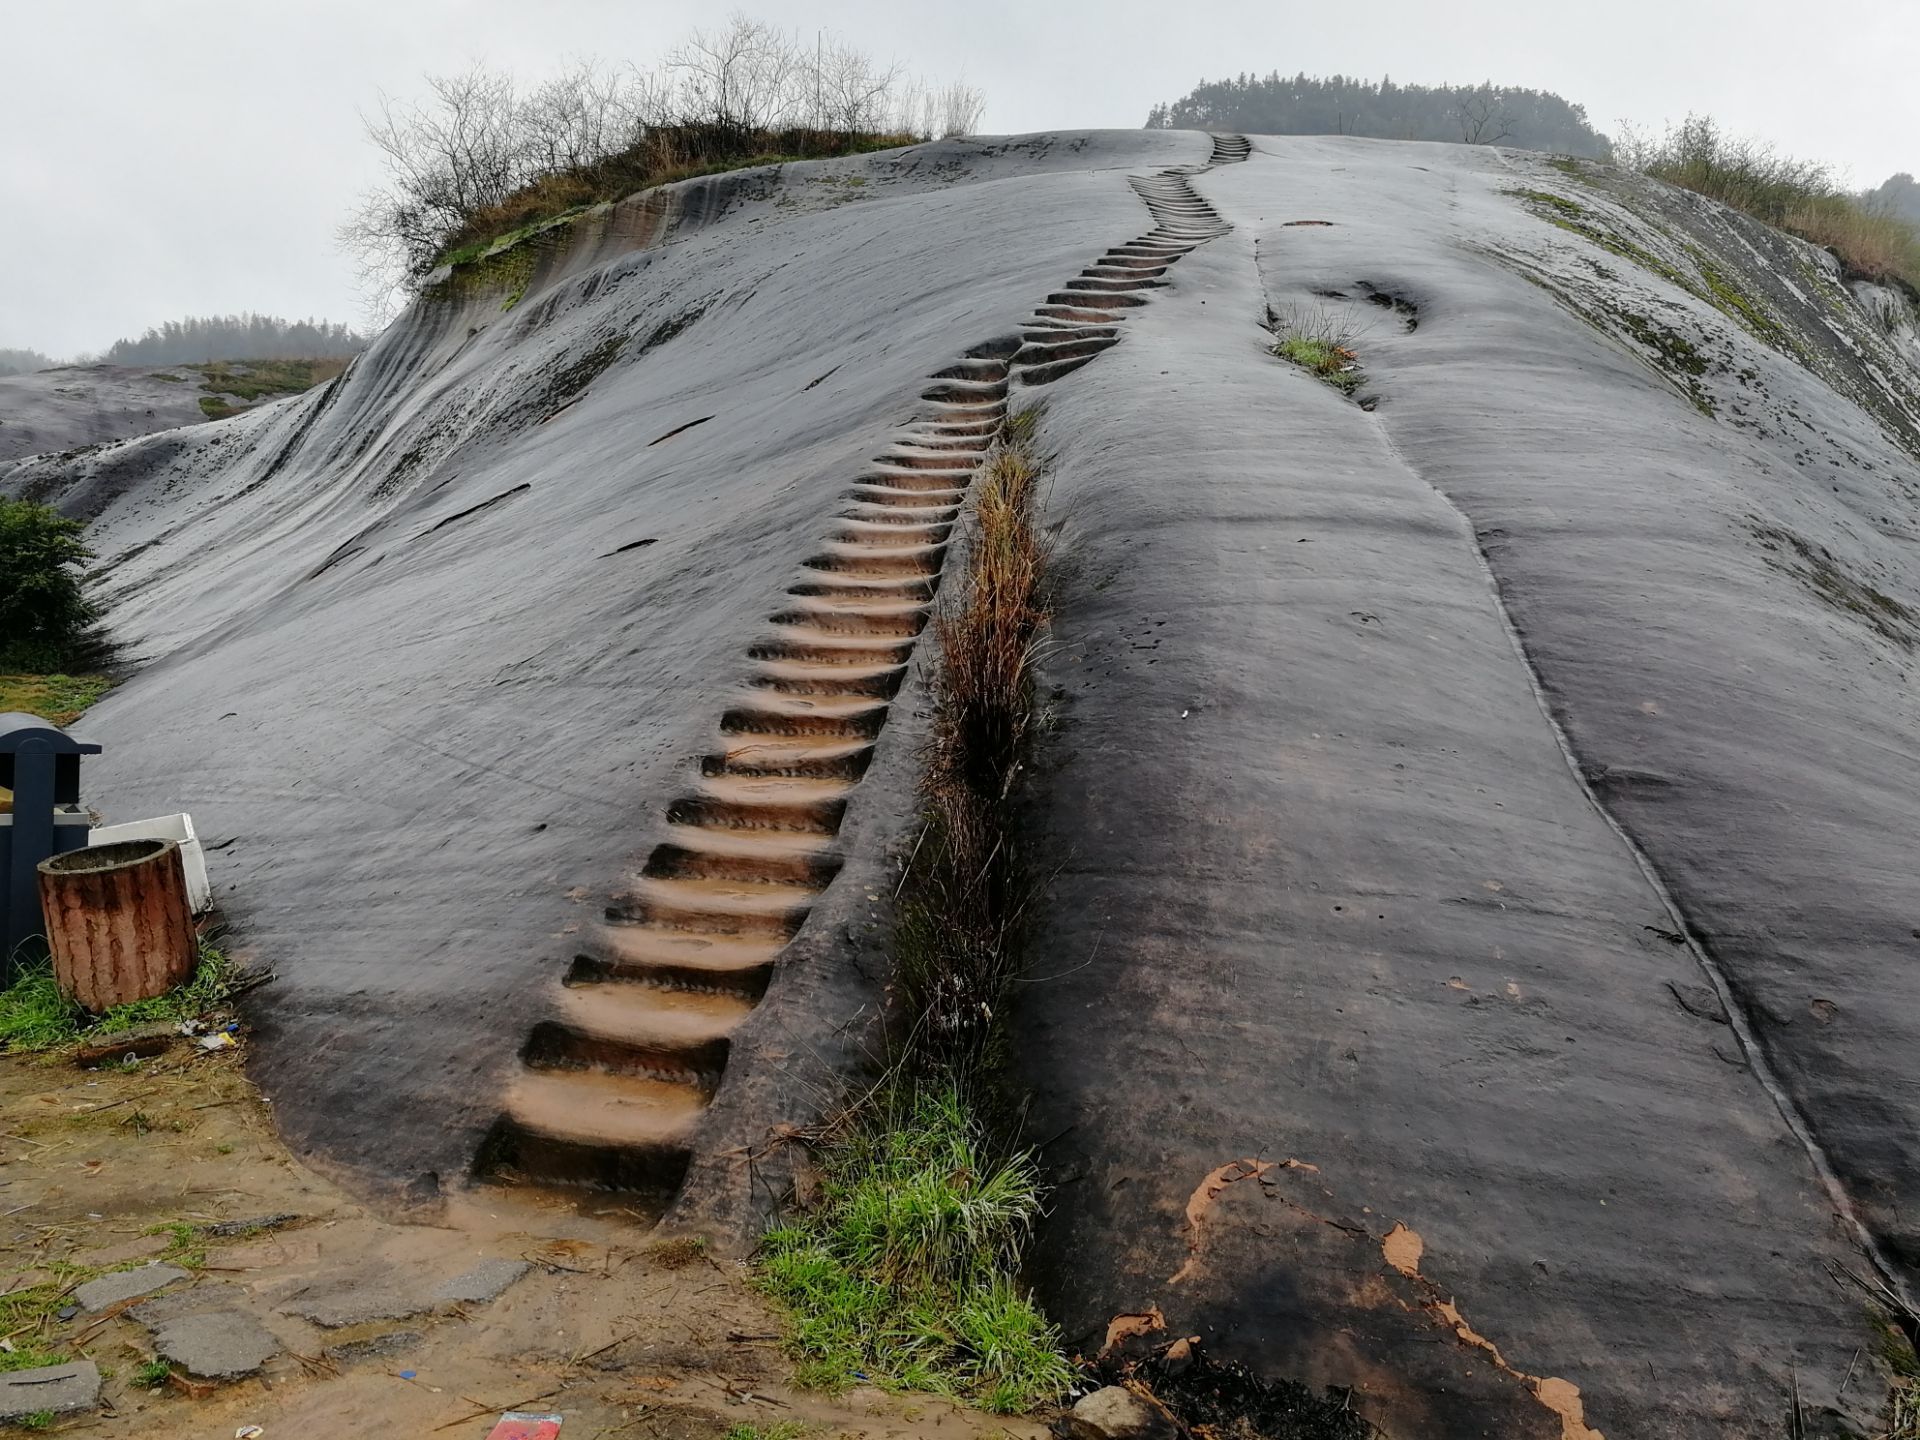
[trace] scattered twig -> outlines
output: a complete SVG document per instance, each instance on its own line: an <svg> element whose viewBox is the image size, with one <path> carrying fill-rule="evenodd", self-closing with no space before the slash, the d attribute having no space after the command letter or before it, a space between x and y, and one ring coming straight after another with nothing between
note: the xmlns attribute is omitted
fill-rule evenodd
<svg viewBox="0 0 1920 1440"><path fill-rule="evenodd" d="M569 1366L577 1366L597 1357L637 1337L637 1333L621 1336L593 1350L576 1356L569 1362Z"/></svg>
<svg viewBox="0 0 1920 1440"><path fill-rule="evenodd" d="M504 1405L487 1404L465 1394L456 1397L475 1407L470 1413L464 1414L434 1428L434 1434L483 1416L522 1409L561 1392L566 1387L558 1386L536 1395Z"/></svg>

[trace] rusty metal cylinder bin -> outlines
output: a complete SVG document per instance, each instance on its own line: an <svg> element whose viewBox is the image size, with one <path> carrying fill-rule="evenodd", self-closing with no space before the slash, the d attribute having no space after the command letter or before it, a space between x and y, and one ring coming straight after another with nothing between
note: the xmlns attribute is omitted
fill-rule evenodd
<svg viewBox="0 0 1920 1440"><path fill-rule="evenodd" d="M199 951L180 848L177 841L150 839L87 847L47 859L38 866L41 902L55 979L62 994L97 1013L117 1005L160 995L193 976Z"/></svg>

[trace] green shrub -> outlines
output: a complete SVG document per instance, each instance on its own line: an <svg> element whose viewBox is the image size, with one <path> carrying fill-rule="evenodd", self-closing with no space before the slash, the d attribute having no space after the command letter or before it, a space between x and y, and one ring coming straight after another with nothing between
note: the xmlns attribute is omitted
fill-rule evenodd
<svg viewBox="0 0 1920 1440"><path fill-rule="evenodd" d="M72 669L98 658L102 646L94 627L100 612L86 596L78 566L94 557L81 538L85 523L64 517L44 504L0 498L0 671L52 672Z"/></svg>

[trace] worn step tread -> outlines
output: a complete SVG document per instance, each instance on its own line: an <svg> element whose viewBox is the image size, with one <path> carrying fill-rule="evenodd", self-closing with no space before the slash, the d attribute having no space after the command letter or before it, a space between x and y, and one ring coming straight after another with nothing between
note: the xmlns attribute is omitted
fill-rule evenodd
<svg viewBox="0 0 1920 1440"><path fill-rule="evenodd" d="M698 1087L650 1077L588 1070L521 1070L510 1083L503 1111L519 1130L572 1144L635 1147L681 1143L706 1109L707 1098Z"/></svg>
<svg viewBox="0 0 1920 1440"><path fill-rule="evenodd" d="M734 992L677 990L624 981L612 980L562 986L554 1008L556 1020L582 1033L637 1046L667 1049L696 1047L727 1037L754 1008L754 1002Z"/></svg>

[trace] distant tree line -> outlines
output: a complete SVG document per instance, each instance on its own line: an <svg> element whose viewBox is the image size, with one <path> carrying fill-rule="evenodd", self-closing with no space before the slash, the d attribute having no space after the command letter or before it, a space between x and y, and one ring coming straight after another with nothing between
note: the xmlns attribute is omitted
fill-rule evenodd
<svg viewBox="0 0 1920 1440"><path fill-rule="evenodd" d="M1911 173L1901 172L1890 177L1879 186L1862 194L1862 201L1870 209L1897 217L1910 223L1920 225L1920 184Z"/></svg>
<svg viewBox="0 0 1920 1440"><path fill-rule="evenodd" d="M367 135L386 163L387 178L341 231L342 242L358 255L373 293L423 277L452 254L584 204L616 199L652 184L734 164L839 154L940 135L971 133L985 106L979 91L963 84L930 85L835 38L808 40L737 13L721 29L695 31L650 69L585 60L535 85L478 64L460 74L426 77L426 96L410 103L383 97L378 114L365 119Z"/></svg>
<svg viewBox="0 0 1920 1440"><path fill-rule="evenodd" d="M52 367L56 363L51 357L30 349L0 349L0 376L28 373Z"/></svg>
<svg viewBox="0 0 1920 1440"><path fill-rule="evenodd" d="M116 365L152 365L196 363L221 360L311 359L350 356L366 348L370 340L344 324L312 319L292 321L277 317L249 313L223 316L188 317L152 327L137 339L122 339L107 349L98 359Z"/></svg>
<svg viewBox="0 0 1920 1440"><path fill-rule="evenodd" d="M1254 134L1295 135L1343 134L1377 138L1509 145L1521 148L1603 158L1610 154L1609 140L1590 125L1585 109L1551 92L1483 83L1473 86L1400 84L1349 77L1284 76L1276 71L1261 79L1249 74L1201 84L1181 100L1152 107L1145 128L1234 130Z"/></svg>

